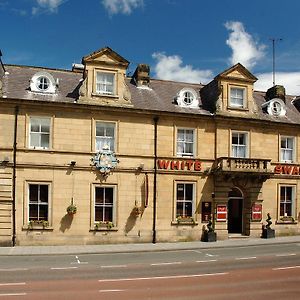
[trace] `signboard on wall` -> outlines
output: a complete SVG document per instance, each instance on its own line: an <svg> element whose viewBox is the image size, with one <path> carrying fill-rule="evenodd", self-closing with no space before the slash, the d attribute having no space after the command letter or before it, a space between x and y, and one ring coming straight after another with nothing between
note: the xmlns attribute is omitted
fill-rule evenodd
<svg viewBox="0 0 300 300"><path fill-rule="evenodd" d="M201 166L201 161L197 160L185 160L181 161L173 160L168 160L158 159L157 161L157 165L158 169L171 170L185 170L192 171L190 170L197 171L201 171L202 167Z"/></svg>
<svg viewBox="0 0 300 300"><path fill-rule="evenodd" d="M252 206L252 221L261 221L262 219L262 204L260 204L254 203Z"/></svg>
<svg viewBox="0 0 300 300"><path fill-rule="evenodd" d="M221 221L227 221L227 205L225 204L218 204L217 207L217 221L223 222Z"/></svg>
<svg viewBox="0 0 300 300"><path fill-rule="evenodd" d="M279 164L275 166L274 171L275 174L286 175L300 175L300 168L299 166L291 165L281 165Z"/></svg>

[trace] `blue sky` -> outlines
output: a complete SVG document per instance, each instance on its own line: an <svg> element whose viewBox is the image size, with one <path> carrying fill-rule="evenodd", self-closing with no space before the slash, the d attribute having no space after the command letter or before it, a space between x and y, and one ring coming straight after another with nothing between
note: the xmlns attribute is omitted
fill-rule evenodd
<svg viewBox="0 0 300 300"><path fill-rule="evenodd" d="M276 41L276 84L284 84L289 94L300 94L300 27L299 22L300 0L217 0L213 1L201 0L0 0L0 15L2 23L0 49L2 50L4 63L39 66L54 68L70 69L73 62L80 62L82 57L107 45L131 62L128 72L133 72L137 63L148 63L151 67L151 76L163 79L206 83L219 73L236 63L240 62L259 78L255 89L265 90L272 85L272 44L270 38L283 39Z"/></svg>

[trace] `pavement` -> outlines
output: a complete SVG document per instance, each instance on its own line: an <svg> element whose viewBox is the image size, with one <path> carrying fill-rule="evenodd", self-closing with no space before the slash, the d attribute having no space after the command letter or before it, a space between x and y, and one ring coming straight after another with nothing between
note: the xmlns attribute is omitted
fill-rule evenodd
<svg viewBox="0 0 300 300"><path fill-rule="evenodd" d="M97 254L120 253L167 251L202 249L221 248L241 247L265 245L270 245L294 243L300 243L300 235L298 236L293 236L277 237L269 239L255 238L249 238L251 237L243 238L239 237L231 238L214 242L204 242L200 241L186 242L160 243L118 244L88 245L77 245L55 246L26 246L4 247L0 247L0 256L10 256L33 255L68 255L72 254L76 255L81 254Z"/></svg>

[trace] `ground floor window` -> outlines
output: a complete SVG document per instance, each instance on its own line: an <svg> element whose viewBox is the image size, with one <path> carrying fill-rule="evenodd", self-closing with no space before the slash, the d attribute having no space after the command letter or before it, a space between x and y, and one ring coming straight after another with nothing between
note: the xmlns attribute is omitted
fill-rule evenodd
<svg viewBox="0 0 300 300"><path fill-rule="evenodd" d="M188 217L193 217L194 199L194 192L195 188L194 187L194 183L177 183L176 186L176 218L181 217L185 218Z"/></svg>
<svg viewBox="0 0 300 300"><path fill-rule="evenodd" d="M115 198L115 188L113 187L95 187L94 217L94 221L97 222L114 222L114 218Z"/></svg>
<svg viewBox="0 0 300 300"><path fill-rule="evenodd" d="M47 184L29 184L29 209L28 216L29 221L49 221L49 185Z"/></svg>
<svg viewBox="0 0 300 300"><path fill-rule="evenodd" d="M294 217L295 201L295 186L280 186L280 217Z"/></svg>

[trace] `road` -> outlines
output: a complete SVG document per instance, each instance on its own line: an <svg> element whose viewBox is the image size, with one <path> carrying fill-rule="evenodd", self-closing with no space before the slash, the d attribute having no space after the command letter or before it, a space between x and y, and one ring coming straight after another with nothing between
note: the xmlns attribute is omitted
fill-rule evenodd
<svg viewBox="0 0 300 300"><path fill-rule="evenodd" d="M265 299L269 297L276 299L300 299L300 244L296 243L286 244L240 247L173 251L109 254L40 256L0 256L0 299L22 299L26 300L45 299L89 299L142 299L182 299Z"/></svg>

